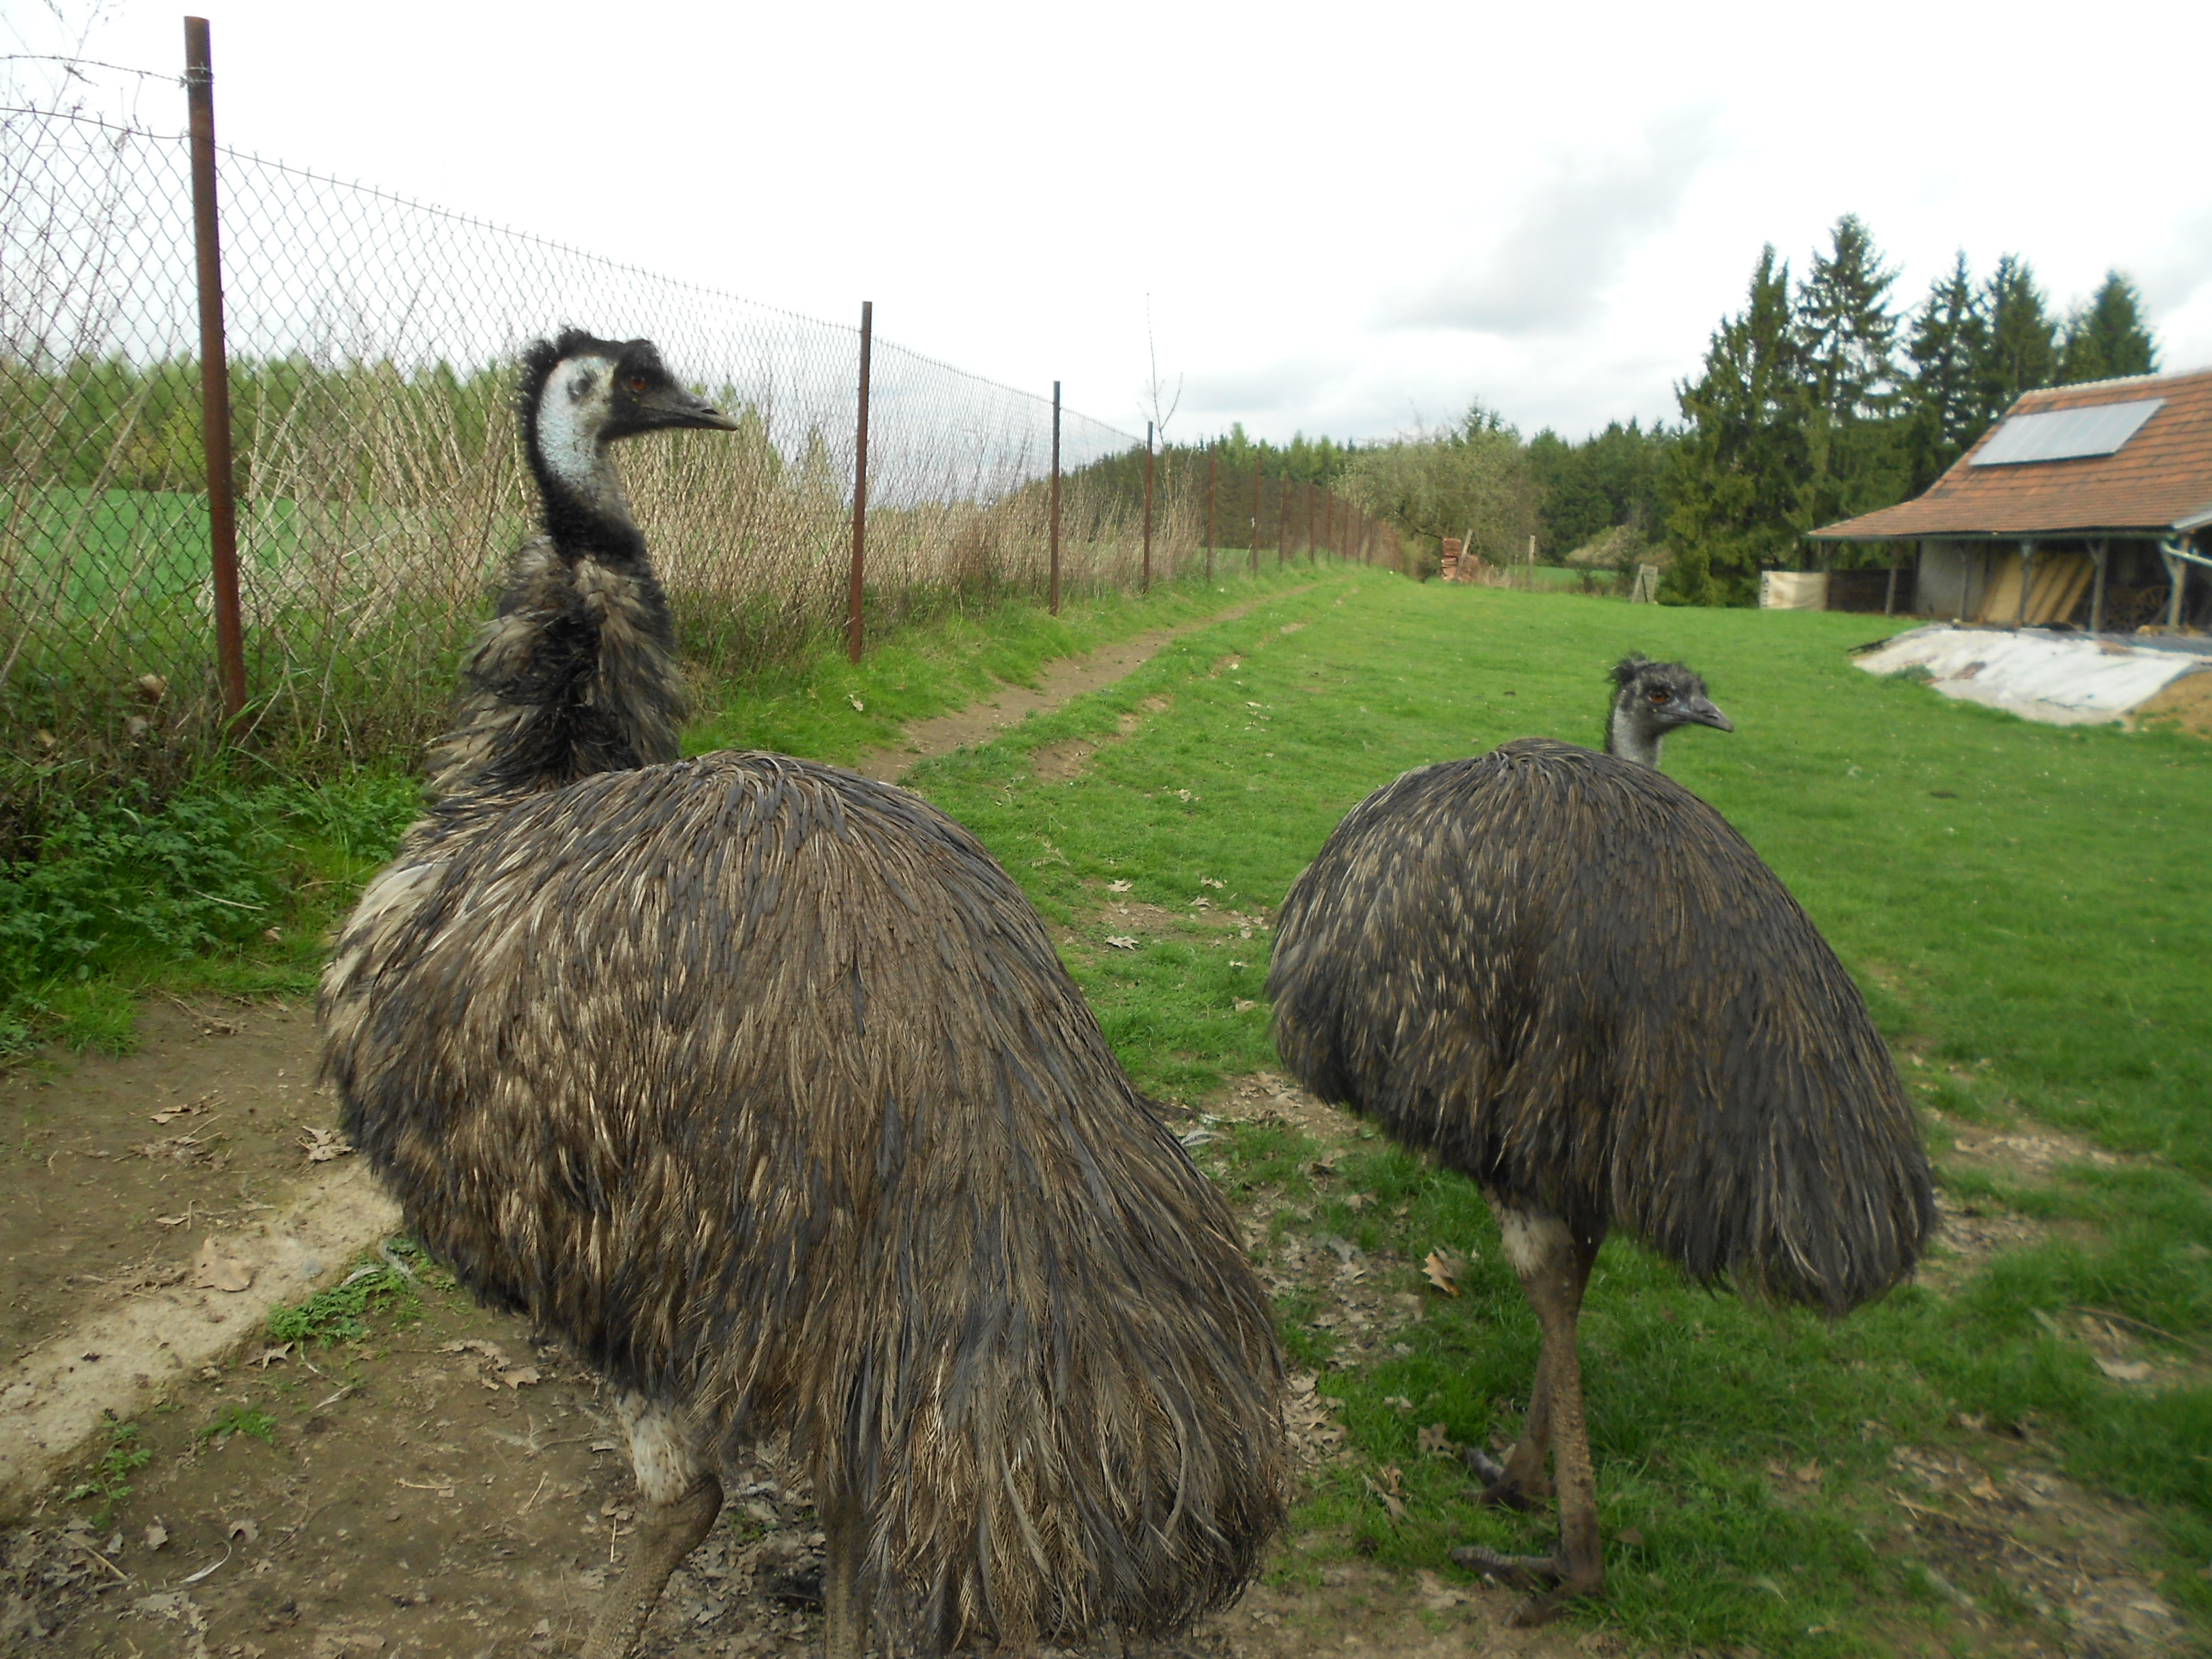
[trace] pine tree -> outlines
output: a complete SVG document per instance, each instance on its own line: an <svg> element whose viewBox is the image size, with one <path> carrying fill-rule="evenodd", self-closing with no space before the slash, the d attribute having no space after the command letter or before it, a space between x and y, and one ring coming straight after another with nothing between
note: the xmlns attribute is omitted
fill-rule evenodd
<svg viewBox="0 0 2212 1659"><path fill-rule="evenodd" d="M1892 503L1901 495L1905 476L1898 434L1890 423L1899 397L1893 355L1897 320L1887 302L1895 272L1886 267L1863 222L1847 214L1833 227L1832 252L1813 256L1809 276L1796 294L1795 310L1812 414L1808 428L1810 468L1802 506L1811 522L1829 522Z"/></svg>
<svg viewBox="0 0 2212 1659"><path fill-rule="evenodd" d="M2050 386L2057 368L2056 326L2027 262L2016 255L2002 256L1981 298L1987 328L1977 374L1978 428L1985 428L2002 416L2023 392Z"/></svg>
<svg viewBox="0 0 2212 1659"><path fill-rule="evenodd" d="M1810 472L1808 428L1812 410L1803 349L1794 319L1788 269L1769 245L1762 251L1741 313L1724 319L1711 338L1698 381L1678 386L1676 397L1689 428L1677 449L1668 529L1677 556L1668 580L1668 598L1696 604L1743 602L1750 597L1760 565L1783 562L1794 550L1803 523L1805 484Z"/></svg>
<svg viewBox="0 0 2212 1659"><path fill-rule="evenodd" d="M1896 394L1893 349L1897 324L1887 301L1896 272L1886 268L1866 227L1855 215L1845 215L1833 227L1832 252L1813 255L1809 276L1797 292L1796 310L1814 406L1838 421L1881 419L1888 413Z"/></svg>
<svg viewBox="0 0 2212 1659"><path fill-rule="evenodd" d="M2142 318L2140 295L2124 275L2111 270L2092 300L2069 315L2063 330L2057 380L2060 385L2155 373L2157 356L2155 343Z"/></svg>
<svg viewBox="0 0 2212 1659"><path fill-rule="evenodd" d="M1913 319L1907 349L1916 370L1905 392L1907 425L1905 439L1910 495L1923 492L1965 452L1984 428L1979 380L1980 366L1987 354L1986 324L1965 252L1960 250L1951 271L1936 283Z"/></svg>

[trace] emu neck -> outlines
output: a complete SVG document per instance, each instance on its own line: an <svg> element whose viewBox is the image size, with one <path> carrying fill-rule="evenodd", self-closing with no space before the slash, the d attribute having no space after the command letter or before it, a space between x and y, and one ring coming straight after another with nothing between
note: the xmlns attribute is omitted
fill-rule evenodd
<svg viewBox="0 0 2212 1659"><path fill-rule="evenodd" d="M619 560L643 558L644 546L612 459L610 445L600 437L597 422L559 396L543 398L529 434L532 468L540 489L546 532L567 557L591 553Z"/></svg>
<svg viewBox="0 0 2212 1659"><path fill-rule="evenodd" d="M1658 770L1663 735L1633 718L1630 708L1617 703L1613 710L1607 732L1606 753Z"/></svg>
<svg viewBox="0 0 2212 1659"><path fill-rule="evenodd" d="M480 800L560 787L595 774L676 761L686 698L666 599L644 556L641 538L634 539L629 557L578 550L556 538L534 542L519 552L495 611L469 661L453 727L432 750L430 786L438 798ZM549 498L548 525L556 516Z"/></svg>

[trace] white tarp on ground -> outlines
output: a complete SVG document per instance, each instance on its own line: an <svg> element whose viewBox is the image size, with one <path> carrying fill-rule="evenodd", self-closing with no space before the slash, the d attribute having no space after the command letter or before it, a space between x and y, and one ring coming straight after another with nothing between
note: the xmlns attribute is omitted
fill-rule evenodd
<svg viewBox="0 0 2212 1659"><path fill-rule="evenodd" d="M1858 665L1870 673L1888 674L1916 667L1926 670L1936 690L1947 696L1982 703L2034 720L2055 724L2087 724L2115 721L2184 675L2212 669L2212 657L2186 651L2134 646L2092 636L1934 626L1896 636L1856 659Z"/></svg>

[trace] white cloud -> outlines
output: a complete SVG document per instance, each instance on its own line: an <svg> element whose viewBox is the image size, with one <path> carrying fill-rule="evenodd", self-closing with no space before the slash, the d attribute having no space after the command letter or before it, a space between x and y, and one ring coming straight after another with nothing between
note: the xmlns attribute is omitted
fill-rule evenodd
<svg viewBox="0 0 2212 1659"><path fill-rule="evenodd" d="M1561 332L1592 321L1638 245L1671 228L1691 184L1719 149L1715 120L1710 107L1669 112L1651 122L1634 154L1568 161L1525 194L1516 218L1486 252L1462 260L1435 281L1384 301L1376 319L1385 327L1436 327L1508 335Z"/></svg>

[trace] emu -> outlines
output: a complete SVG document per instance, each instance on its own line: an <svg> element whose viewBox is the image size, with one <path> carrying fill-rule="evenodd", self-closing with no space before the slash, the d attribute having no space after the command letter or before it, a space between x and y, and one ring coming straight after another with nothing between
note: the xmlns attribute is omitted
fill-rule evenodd
<svg viewBox="0 0 2212 1659"><path fill-rule="evenodd" d="M1602 1239L1618 1225L1703 1283L1841 1314L1889 1289L1911 1271L1935 1221L1929 1173L1913 1113L1854 984L1781 882L1717 812L1655 769L1666 732L1691 723L1733 729L1689 669L1632 657L1619 664L1606 754L1538 738L1407 774L1354 806L1291 888L1280 914L1269 980L1278 1047L1290 1071L1318 1096L1374 1116L1391 1136L1477 1182L1542 1334L1534 1387L1517 1441L1502 1463L1473 1452L1486 1502L1528 1509L1545 1496L1547 1450L1554 1463L1560 1541L1550 1557L1455 1549L1455 1560L1531 1592L1516 1622L1541 1622L1565 1596L1602 1593L1603 1571L1575 1333L1582 1297Z"/></svg>
<svg viewBox="0 0 2212 1659"><path fill-rule="evenodd" d="M1120 1068L1032 909L977 842L910 793L822 765L763 752L676 757L682 690L667 611L607 451L633 432L732 424L672 381L651 344L569 332L527 352L518 406L546 533L523 549L472 659L453 729L433 750L434 803L344 926L319 1001L345 1129L400 1201L413 1232L482 1301L528 1315L611 1385L646 1509L634 1562L605 1601L584 1652L612 1659L632 1651L671 1573L716 1519L721 1468L779 1433L811 1480L824 1532L827 1651L856 1659L878 1625L933 1653L985 1636L1016 1650L1109 1625L1134 1634L1173 1631L1238 1593L1286 1505L1279 1349L1229 1210Z"/></svg>

